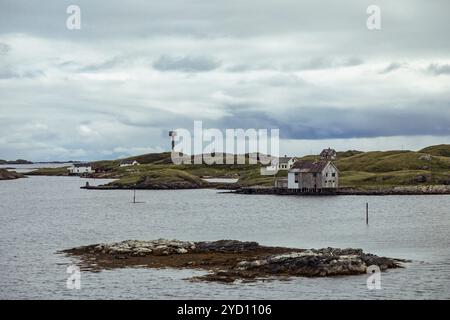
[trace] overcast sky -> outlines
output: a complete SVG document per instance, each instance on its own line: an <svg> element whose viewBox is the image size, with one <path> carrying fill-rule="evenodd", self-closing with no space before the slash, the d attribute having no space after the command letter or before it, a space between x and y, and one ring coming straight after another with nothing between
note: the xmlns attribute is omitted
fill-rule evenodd
<svg viewBox="0 0 450 320"><path fill-rule="evenodd" d="M37 161L78 159L83 160L106 159L169 150L168 130L180 127L191 128L194 120L202 120L205 128L280 128L282 154L300 155L318 151L329 146L340 150L415 149L434 144L450 142L450 1L397 0L383 1L348 0L344 1L252 0L82 1L34 1L0 0L0 159L24 158ZM66 29L66 7L75 3L81 7L81 30ZM381 30L368 31L366 9L371 3L381 7Z"/></svg>

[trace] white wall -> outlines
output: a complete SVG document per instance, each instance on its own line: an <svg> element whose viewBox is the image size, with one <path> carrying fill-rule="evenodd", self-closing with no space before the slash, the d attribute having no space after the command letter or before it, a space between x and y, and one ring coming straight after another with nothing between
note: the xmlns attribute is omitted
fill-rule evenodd
<svg viewBox="0 0 450 320"><path fill-rule="evenodd" d="M339 180L338 173L335 167L330 163L323 169L322 174L322 187L327 188L337 188L339 184ZM335 177L333 177L333 174L335 174Z"/></svg>
<svg viewBox="0 0 450 320"><path fill-rule="evenodd" d="M74 174L92 173L93 171L91 166L87 167L73 167L69 168L70 172Z"/></svg>
<svg viewBox="0 0 450 320"><path fill-rule="evenodd" d="M299 188L299 184L297 183L295 183L295 172L288 172L288 189L297 189Z"/></svg>

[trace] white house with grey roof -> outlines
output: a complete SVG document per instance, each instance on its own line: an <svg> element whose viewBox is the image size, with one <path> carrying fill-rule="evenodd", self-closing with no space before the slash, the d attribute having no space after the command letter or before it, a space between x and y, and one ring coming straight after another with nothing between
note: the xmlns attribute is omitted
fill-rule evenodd
<svg viewBox="0 0 450 320"><path fill-rule="evenodd" d="M293 165L297 159L294 157L287 157L286 155L283 157L279 157L278 160L277 169L280 170L289 170Z"/></svg>
<svg viewBox="0 0 450 320"><path fill-rule="evenodd" d="M93 172L92 165L89 163L75 163L70 167L68 168L69 172L69 174L76 175L82 175L89 174Z"/></svg>
<svg viewBox="0 0 450 320"><path fill-rule="evenodd" d="M135 160L123 160L122 162L121 160L120 167L125 167L139 165L139 164L140 163Z"/></svg>
<svg viewBox="0 0 450 320"><path fill-rule="evenodd" d="M321 160L307 160L295 162L288 172L288 182L287 180L288 189L299 190L302 192L319 192L324 189L335 189L339 187L339 171L336 166L331 160L336 157L336 152L332 149L325 149L321 154Z"/></svg>
<svg viewBox="0 0 450 320"><path fill-rule="evenodd" d="M292 157L287 157L286 155L283 157L276 158L272 165L264 167L261 168L261 175L276 175L280 169L286 171L290 169L297 159L298 158Z"/></svg>

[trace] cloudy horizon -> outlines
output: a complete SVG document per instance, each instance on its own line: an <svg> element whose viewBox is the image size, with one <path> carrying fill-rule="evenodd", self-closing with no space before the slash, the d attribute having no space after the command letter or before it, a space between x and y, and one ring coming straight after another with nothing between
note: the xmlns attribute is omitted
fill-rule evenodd
<svg viewBox="0 0 450 320"><path fill-rule="evenodd" d="M0 159L11 160L21 158L34 161L110 159L170 150L168 131L175 128L190 128L195 120L202 120L204 128L280 128L280 154L296 155L316 153L326 146L341 150L417 150L430 145L450 142L450 41L447 32L450 28L448 1L376 1L381 10L381 30L368 30L366 8L374 2L357 0L335 1L254 0L240 1L171 0L163 2L134 0L125 4L120 1L47 1L40 3L22 1L0 0ZM66 7L76 3L81 9L81 30L66 29Z"/></svg>

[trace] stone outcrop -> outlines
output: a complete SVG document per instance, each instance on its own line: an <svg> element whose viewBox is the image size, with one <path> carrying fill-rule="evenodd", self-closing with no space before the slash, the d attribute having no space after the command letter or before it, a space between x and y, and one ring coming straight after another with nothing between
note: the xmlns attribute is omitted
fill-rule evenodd
<svg viewBox="0 0 450 320"><path fill-rule="evenodd" d="M419 155L419 160L427 161L431 161L432 160L432 156L429 154L424 154L420 156Z"/></svg>
<svg viewBox="0 0 450 320"><path fill-rule="evenodd" d="M242 252L246 251L255 250L261 246L256 242L245 242L234 240L221 240L217 241L199 242L195 243L197 253L198 252Z"/></svg>
<svg viewBox="0 0 450 320"><path fill-rule="evenodd" d="M97 244L99 245L85 247L89 252L94 254L96 253L107 254L116 256L118 255L141 256L154 255L159 256L177 254L183 254L195 250L196 246L193 242L174 240L159 239L148 241L130 240L109 244Z"/></svg>
<svg viewBox="0 0 450 320"><path fill-rule="evenodd" d="M238 280L252 281L263 278L303 276L308 277L321 277L343 275L353 275L366 273L368 267L374 265L378 266L382 270L402 267L401 263L407 261L376 256L372 254L365 253L360 249L344 249L330 248L305 250L305 249L260 246L257 242L245 242L234 240L204 241L198 242L159 239L147 241L129 240L108 244L98 244L70 249L62 252L68 255L79 258L84 268L93 270L134 266L142 266L152 268L170 267L175 268L199 268L210 271L205 275L191 279L193 280L231 282Z"/></svg>
<svg viewBox="0 0 450 320"><path fill-rule="evenodd" d="M0 180L10 180L14 179L23 178L24 176L23 174L15 172L16 171L9 171L5 169L0 169Z"/></svg>
<svg viewBox="0 0 450 320"><path fill-rule="evenodd" d="M359 274L365 273L368 267L372 265L377 265L382 270L386 270L389 268L395 268L399 266L395 260L364 253L362 249L345 249L328 248L324 249L312 249L299 252L270 256L265 259L250 261L242 261L232 270L231 274L244 275L249 272L256 271L261 274L271 275L276 274L297 275L301 276L316 277Z"/></svg>

